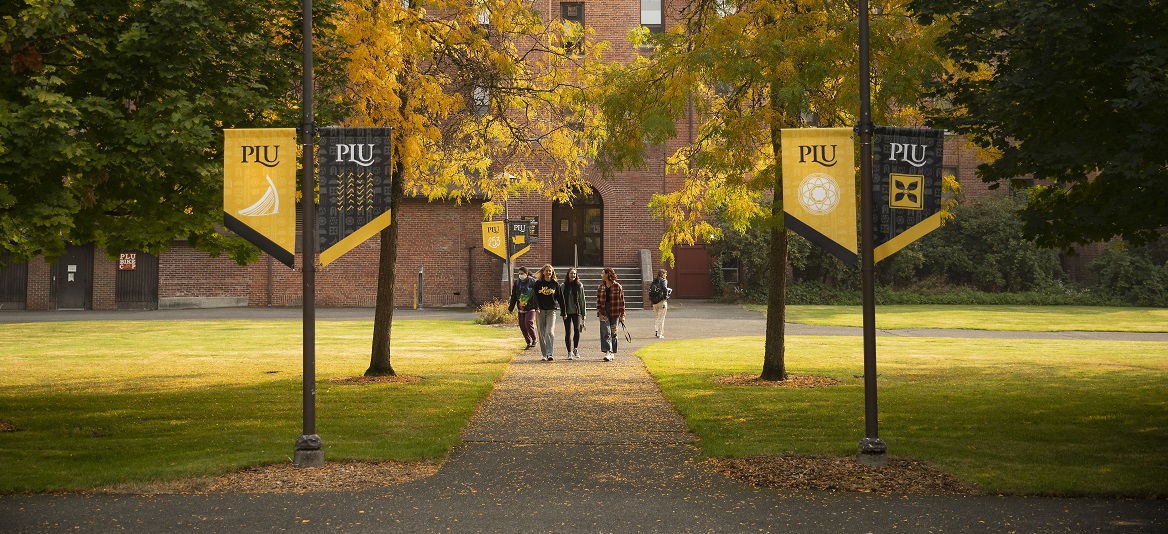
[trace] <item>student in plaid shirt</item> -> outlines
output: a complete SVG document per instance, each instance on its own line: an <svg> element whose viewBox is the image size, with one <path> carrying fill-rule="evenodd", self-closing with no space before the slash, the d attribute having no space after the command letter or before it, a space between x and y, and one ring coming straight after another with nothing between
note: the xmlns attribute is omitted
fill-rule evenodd
<svg viewBox="0 0 1168 534"><path fill-rule="evenodd" d="M604 361L612 361L617 351L617 325L625 318L625 302L623 288L617 281L617 276L615 270L609 266L603 269L602 282L597 290L596 304L597 314L600 321L600 342Z"/></svg>

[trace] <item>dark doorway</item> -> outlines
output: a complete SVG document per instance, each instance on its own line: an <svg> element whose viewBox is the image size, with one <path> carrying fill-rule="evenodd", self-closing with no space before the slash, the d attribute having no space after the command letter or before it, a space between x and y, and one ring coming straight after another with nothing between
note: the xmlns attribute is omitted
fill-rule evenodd
<svg viewBox="0 0 1168 534"><path fill-rule="evenodd" d="M6 251L3 255L3 259L6 266L0 268L0 310L19 309L25 309L27 290L27 262L13 262Z"/></svg>
<svg viewBox="0 0 1168 534"><path fill-rule="evenodd" d="M117 309L157 309L158 299L158 256L140 251L131 251L119 255L115 287L115 299Z"/></svg>
<svg viewBox="0 0 1168 534"><path fill-rule="evenodd" d="M56 268L56 307L60 310L80 310L89 309L91 305L91 297L93 262L93 245L78 246L68 245L64 254L59 257Z"/></svg>
<svg viewBox="0 0 1168 534"><path fill-rule="evenodd" d="M553 206L551 224L553 237L552 250L552 264L559 266L577 265L582 266L603 266L603 205L600 196L593 190L589 190L587 196L578 196L571 205L556 202Z"/></svg>

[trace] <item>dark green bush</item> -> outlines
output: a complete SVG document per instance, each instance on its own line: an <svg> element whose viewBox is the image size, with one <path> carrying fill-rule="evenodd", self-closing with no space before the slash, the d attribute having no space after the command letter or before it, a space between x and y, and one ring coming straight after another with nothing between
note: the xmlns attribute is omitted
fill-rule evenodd
<svg viewBox="0 0 1168 534"><path fill-rule="evenodd" d="M1122 243L1109 248L1090 264L1091 269L1098 277L1099 290L1104 294L1134 306L1168 307L1168 240L1163 239L1146 247L1132 248Z"/></svg>
<svg viewBox="0 0 1168 534"><path fill-rule="evenodd" d="M944 226L876 264L877 304L1056 305L1168 306L1168 239L1142 249L1115 247L1095 261L1092 267L1100 279L1100 287L1082 288L1069 284L1057 250L1039 248L1024 236L1017 212L1025 203L1024 193L990 196L956 208L955 217ZM798 235L789 232L788 262L792 275L787 285L787 304L860 305L860 269L849 266ZM724 239L707 245L717 265L739 266L739 281L728 294L732 300L767 303L770 233L760 221L745 232L737 232L723 225ZM713 277L720 287L722 281L720 269Z"/></svg>
<svg viewBox="0 0 1168 534"><path fill-rule="evenodd" d="M916 249L921 255L918 278L939 277L954 286L967 286L985 292L1018 292L1035 291L1065 283L1067 279L1056 250L1040 248L1023 235L1023 223L1016 214L1025 204L1025 197L1020 194L1003 194L982 198L954 209L954 218L941 228L927 235L919 241Z"/></svg>

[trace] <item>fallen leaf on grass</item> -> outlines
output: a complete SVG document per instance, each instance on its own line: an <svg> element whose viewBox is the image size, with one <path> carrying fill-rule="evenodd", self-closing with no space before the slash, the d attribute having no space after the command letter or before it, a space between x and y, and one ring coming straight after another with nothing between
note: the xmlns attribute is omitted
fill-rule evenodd
<svg viewBox="0 0 1168 534"><path fill-rule="evenodd" d="M754 374L738 374L736 375L723 375L715 378L714 382L723 385L792 388L813 388L837 385L841 382L834 378L824 376L806 375L788 375L786 380L778 381L764 380Z"/></svg>

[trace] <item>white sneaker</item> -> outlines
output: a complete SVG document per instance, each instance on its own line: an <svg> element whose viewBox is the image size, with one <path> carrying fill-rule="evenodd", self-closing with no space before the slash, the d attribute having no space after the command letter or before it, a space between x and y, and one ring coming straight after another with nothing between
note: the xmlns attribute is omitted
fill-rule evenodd
<svg viewBox="0 0 1168 534"><path fill-rule="evenodd" d="M605 354L603 358L604 361L612 361L613 359L613 353L609 352Z"/></svg>
<svg viewBox="0 0 1168 534"><path fill-rule="evenodd" d="M578 347L577 349L573 349L572 354L573 354L575 358L579 358Z"/></svg>
<svg viewBox="0 0 1168 534"><path fill-rule="evenodd" d="M574 356L572 352L569 352L566 359L569 360L573 360L574 358Z"/></svg>

